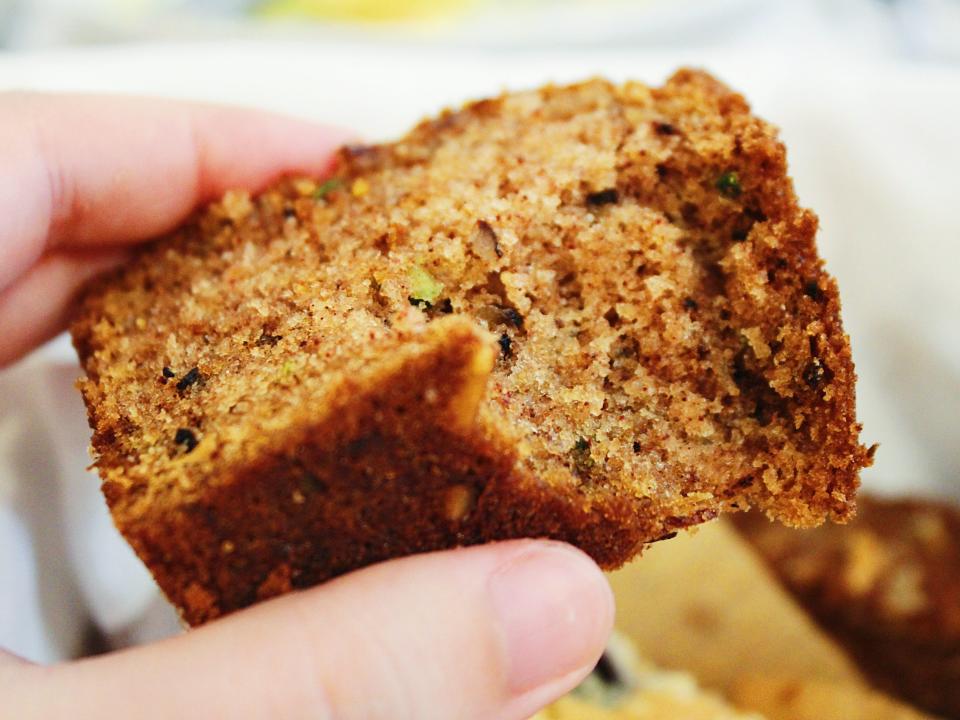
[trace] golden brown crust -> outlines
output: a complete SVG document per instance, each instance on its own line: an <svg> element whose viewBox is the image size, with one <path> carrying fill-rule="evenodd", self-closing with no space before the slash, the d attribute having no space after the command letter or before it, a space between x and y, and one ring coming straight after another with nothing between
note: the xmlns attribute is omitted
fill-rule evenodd
<svg viewBox="0 0 960 720"><path fill-rule="evenodd" d="M947 504L916 500L887 500L861 496L857 519L843 528L829 526L806 532L794 532L747 513L737 517L738 527L752 541L790 591L794 593L820 624L843 644L875 684L929 711L949 717L960 717L960 511Z"/></svg>
<svg viewBox="0 0 960 720"><path fill-rule="evenodd" d="M593 81L483 100L424 122L395 144L343 149L334 182L287 181L256 198L231 192L171 237L146 248L131 265L93 285L73 326L99 469L115 520L191 624L265 598L394 555L508 537L542 535L575 542L608 568L619 565L652 541L730 510L755 504L790 524L810 525L851 515L858 470L870 460L857 438L850 349L840 323L837 289L815 252L816 218L798 206L786 170L784 149L769 126L750 115L744 100L704 73L681 70L661 89ZM462 374L492 350L498 356L487 371ZM473 420L453 423L447 410L458 403Z"/></svg>

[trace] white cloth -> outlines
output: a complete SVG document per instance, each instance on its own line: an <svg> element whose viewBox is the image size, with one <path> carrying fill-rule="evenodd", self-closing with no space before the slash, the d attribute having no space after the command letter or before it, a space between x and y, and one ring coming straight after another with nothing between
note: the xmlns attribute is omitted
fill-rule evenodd
<svg viewBox="0 0 960 720"><path fill-rule="evenodd" d="M247 43L214 45L135 47L0 57L0 88L115 91L158 94L255 105L349 126L372 138L393 136L423 116L460 99L595 74L657 82L682 63L707 66L745 94L759 114L781 126L801 201L821 215L821 252L841 285L845 318L860 376L859 403L864 442L881 442L875 467L863 473L864 486L876 491L934 494L960 499L960 332L958 177L960 170L960 71L931 65L887 62L814 45L816 53L723 50L644 53L637 51L480 54L401 47ZM176 626L145 572L112 528L84 450L88 437L81 400L71 385L78 372L68 344L62 337L0 376L0 645L37 660L48 661L74 654L86 622L134 641L173 630Z"/></svg>

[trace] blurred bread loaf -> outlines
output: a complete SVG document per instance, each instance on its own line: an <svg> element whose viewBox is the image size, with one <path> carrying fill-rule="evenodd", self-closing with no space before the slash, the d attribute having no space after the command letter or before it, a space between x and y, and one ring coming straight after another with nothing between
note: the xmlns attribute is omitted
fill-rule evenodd
<svg viewBox="0 0 960 720"><path fill-rule="evenodd" d="M750 513L738 517L738 527L768 561L771 568L825 630L832 634L853 656L869 679L880 688L935 714L960 719L960 509L945 503L912 499L886 499L862 496L858 518L842 530L826 527L808 531L789 531Z"/></svg>
<svg viewBox="0 0 960 720"><path fill-rule="evenodd" d="M925 714L864 685L819 679L771 677L761 675L741 677L730 688L730 699L739 706L761 713L769 720L934 720L933 716Z"/></svg>
<svg viewBox="0 0 960 720"><path fill-rule="evenodd" d="M844 651L823 631L785 589L752 546L738 534L724 517L668 542L654 544L640 558L609 576L617 601L617 629L634 643L641 654L662 668L691 672L704 687L725 691L743 675L750 674L862 683L861 675Z"/></svg>

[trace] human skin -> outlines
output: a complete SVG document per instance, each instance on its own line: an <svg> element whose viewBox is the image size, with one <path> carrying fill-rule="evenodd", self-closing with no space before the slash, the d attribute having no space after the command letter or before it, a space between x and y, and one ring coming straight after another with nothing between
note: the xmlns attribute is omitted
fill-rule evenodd
<svg viewBox="0 0 960 720"><path fill-rule="evenodd" d="M405 558L363 569L320 586L266 602L171 639L94 658L41 667L0 650L0 718L111 718L312 719L522 720L574 686L594 667L613 623L613 599L602 573L584 553L556 542L522 540ZM232 188L260 189L284 174L328 172L334 148L349 137L343 131L255 111L144 99L16 93L0 95L0 365L10 364L64 328L72 296L84 280L123 259L130 246L175 228L194 208Z"/></svg>

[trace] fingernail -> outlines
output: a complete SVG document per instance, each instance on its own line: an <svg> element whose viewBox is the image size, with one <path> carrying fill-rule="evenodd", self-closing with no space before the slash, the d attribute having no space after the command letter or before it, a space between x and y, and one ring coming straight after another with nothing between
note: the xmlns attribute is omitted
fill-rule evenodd
<svg viewBox="0 0 960 720"><path fill-rule="evenodd" d="M583 554L561 544L540 543L509 560L490 577L490 591L494 608L499 619L506 659L509 690L515 694L520 694L594 663L602 651L613 620L613 601L609 585L597 567Z"/></svg>

